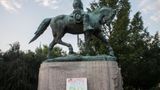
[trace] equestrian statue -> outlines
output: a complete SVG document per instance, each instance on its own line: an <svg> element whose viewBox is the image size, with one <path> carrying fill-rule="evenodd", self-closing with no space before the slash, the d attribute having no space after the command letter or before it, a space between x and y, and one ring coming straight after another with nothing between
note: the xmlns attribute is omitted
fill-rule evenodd
<svg viewBox="0 0 160 90"><path fill-rule="evenodd" d="M114 53L112 48L105 36L103 35L102 30L102 25L106 24L109 25L112 21L116 13L116 10L109 7L104 7L106 6L96 8L94 11L90 12L85 12L83 9L83 5L81 1L82 0L74 0L73 5L74 11L69 15L60 15L52 18L48 18L44 19L40 25L39 26L36 32L34 33L35 35L31 40L29 43L30 43L37 39L46 29L50 24L50 26L52 30L53 37L54 37L52 41L49 46L48 58L52 57L50 55L52 50L55 45L56 44L60 44L68 47L69 49L69 54L73 54L74 52L71 44L70 44L66 42L62 41L62 37L67 33L74 34L84 34L86 42L89 42L88 39L89 34L93 34L95 36L103 42L105 43L109 50L109 54L113 56L114 56Z"/></svg>

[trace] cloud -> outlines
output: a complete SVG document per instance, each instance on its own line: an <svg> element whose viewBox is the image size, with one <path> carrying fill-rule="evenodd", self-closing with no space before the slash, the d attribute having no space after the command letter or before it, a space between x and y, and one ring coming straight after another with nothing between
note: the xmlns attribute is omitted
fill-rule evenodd
<svg viewBox="0 0 160 90"><path fill-rule="evenodd" d="M139 6L142 11L142 13L146 14L150 14L150 17L149 17L152 21L157 22L159 22L160 20L160 8L159 10L160 6L160 0L153 0L155 1L151 0L138 0Z"/></svg>
<svg viewBox="0 0 160 90"><path fill-rule="evenodd" d="M57 3L58 5L58 0L34 0L37 2L41 5L45 7L48 7L53 9L57 9L58 8Z"/></svg>
<svg viewBox="0 0 160 90"><path fill-rule="evenodd" d="M157 12L150 17L150 19L158 23L159 21L160 23L160 11L158 12Z"/></svg>
<svg viewBox="0 0 160 90"><path fill-rule="evenodd" d="M0 0L0 6L1 6L7 10L7 11L12 12L16 12L20 9L22 8L22 4L26 2L23 2L28 0ZM47 7L53 9L57 9L58 7L57 3L58 5L58 0L33 0L33 2L35 2L45 7Z"/></svg>
<svg viewBox="0 0 160 90"><path fill-rule="evenodd" d="M3 6L6 10L10 12L14 11L18 11L16 10L19 9L22 7L21 2L21 0L0 0L0 6Z"/></svg>

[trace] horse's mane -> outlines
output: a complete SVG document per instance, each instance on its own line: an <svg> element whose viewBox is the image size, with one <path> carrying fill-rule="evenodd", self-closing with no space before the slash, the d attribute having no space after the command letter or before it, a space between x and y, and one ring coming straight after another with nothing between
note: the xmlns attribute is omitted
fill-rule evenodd
<svg viewBox="0 0 160 90"><path fill-rule="evenodd" d="M94 13L99 13L99 12L101 8L102 7L100 7L96 8L93 12Z"/></svg>
<svg viewBox="0 0 160 90"><path fill-rule="evenodd" d="M95 14L102 12L107 9L110 10L111 10L111 8L104 6L103 7L99 7L95 9L92 13L96 13Z"/></svg>

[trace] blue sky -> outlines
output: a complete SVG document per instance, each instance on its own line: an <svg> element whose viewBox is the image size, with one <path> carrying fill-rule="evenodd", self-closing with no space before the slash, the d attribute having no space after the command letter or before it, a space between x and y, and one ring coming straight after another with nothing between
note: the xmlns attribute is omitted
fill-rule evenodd
<svg viewBox="0 0 160 90"><path fill-rule="evenodd" d="M46 44L48 45L52 40L52 35L51 30L49 27L45 32L45 33L34 42L30 44L28 44L29 40L34 36L34 33L39 25L43 19L49 17L53 17L62 14L70 14L72 11L72 4L73 0L0 0L0 48L3 52L9 49L9 44L10 44L16 41L19 41L21 45L21 50L26 50L30 49L33 50L41 44ZM148 27L148 31L152 34L155 34L156 31L160 31L160 9L159 11L160 5L160 0L130 0L132 6L131 17L138 11L141 11L142 13L143 18L145 26ZM78 52L77 46L77 42L76 35L72 35L66 34L63 39L63 40L72 44L76 52L77 50ZM90 1L91 2L95 0L82 0L85 9L88 5L89 6ZM61 47L65 50L67 50L67 48L63 46L59 46Z"/></svg>

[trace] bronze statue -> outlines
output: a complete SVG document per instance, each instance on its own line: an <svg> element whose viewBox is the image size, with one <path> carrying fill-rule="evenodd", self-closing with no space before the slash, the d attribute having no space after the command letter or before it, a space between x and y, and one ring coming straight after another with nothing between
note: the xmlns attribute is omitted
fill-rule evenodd
<svg viewBox="0 0 160 90"><path fill-rule="evenodd" d="M73 5L74 10L72 14L71 14L75 20L76 23L80 23L83 22L83 30L85 31L95 29L90 25L89 21L89 17L88 13L84 12L83 7L83 2L82 4L81 0L74 0Z"/></svg>
<svg viewBox="0 0 160 90"><path fill-rule="evenodd" d="M113 50L108 41L102 33L101 30L101 25L112 23L111 22L115 14L115 10L111 8L107 7L100 7L95 10L92 12L87 13L83 11L83 5L81 1L82 0L74 0L74 5L73 3L74 10L72 14L70 15L60 15L53 18L48 18L44 19L38 28L38 29L35 33L35 35L29 43L30 43L37 39L46 29L49 25L50 25L54 39L53 40L50 44L49 47L48 58L50 58L50 55L51 51L55 44L60 44L68 47L69 49L69 53L71 54L75 53L73 51L72 45L61 40L61 39L66 33L77 34L85 34L85 37L89 36L88 33L94 35L101 40L106 44L106 47L109 47L110 56L111 55L115 56ZM88 42L90 41L85 40ZM86 37L85 39L87 39Z"/></svg>

